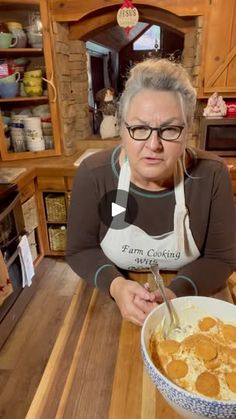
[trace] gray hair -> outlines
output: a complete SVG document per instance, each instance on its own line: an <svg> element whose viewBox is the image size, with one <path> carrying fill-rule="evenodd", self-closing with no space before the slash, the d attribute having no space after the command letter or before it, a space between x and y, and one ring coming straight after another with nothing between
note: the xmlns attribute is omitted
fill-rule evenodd
<svg viewBox="0 0 236 419"><path fill-rule="evenodd" d="M190 125L192 121L196 104L196 92L191 83L188 73L181 64L174 63L166 59L148 59L135 65L130 71L129 76L126 82L125 87L120 99L119 108L119 118L120 122L123 120L128 110L130 104L134 96L143 89L150 89L160 91L164 91L179 92L180 96L182 97L184 110L186 116L187 124Z"/></svg>

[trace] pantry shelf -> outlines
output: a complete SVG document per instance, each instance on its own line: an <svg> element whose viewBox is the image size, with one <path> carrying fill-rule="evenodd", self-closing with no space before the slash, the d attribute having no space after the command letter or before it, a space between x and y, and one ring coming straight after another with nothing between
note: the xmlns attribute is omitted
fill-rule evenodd
<svg viewBox="0 0 236 419"><path fill-rule="evenodd" d="M48 96L30 96L32 97L18 96L20 97L8 98L0 98L0 103L4 103L25 102L32 102L36 101L37 102L41 102L48 101Z"/></svg>
<svg viewBox="0 0 236 419"><path fill-rule="evenodd" d="M0 49L0 56L3 57L22 56L39 56L43 54L43 49L41 48L7 48L5 49Z"/></svg>

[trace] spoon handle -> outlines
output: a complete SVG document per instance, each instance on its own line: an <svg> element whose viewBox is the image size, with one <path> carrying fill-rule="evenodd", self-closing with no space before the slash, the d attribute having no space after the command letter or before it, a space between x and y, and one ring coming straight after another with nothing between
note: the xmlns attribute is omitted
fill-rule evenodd
<svg viewBox="0 0 236 419"><path fill-rule="evenodd" d="M169 313L171 320L171 322L175 323L175 318L173 313L173 309L172 309L170 300L168 300L166 296L164 283L162 278L159 272L156 272L154 275L154 276L156 280L157 285L161 293L163 299L165 303Z"/></svg>

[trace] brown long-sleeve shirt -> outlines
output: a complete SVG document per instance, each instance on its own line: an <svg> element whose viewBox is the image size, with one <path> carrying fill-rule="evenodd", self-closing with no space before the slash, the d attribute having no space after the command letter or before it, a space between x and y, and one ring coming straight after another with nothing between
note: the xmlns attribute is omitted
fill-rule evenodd
<svg viewBox="0 0 236 419"><path fill-rule="evenodd" d="M194 239L200 253L200 257L180 269L170 287L177 295L182 295L192 291L190 282L194 283L200 295L210 295L224 286L226 279L236 267L236 221L231 182L227 168L222 159L201 150L194 150L192 164L188 171L191 177L185 176L185 199L190 219L190 226ZM97 286L105 292L109 292L110 284L114 278L121 275L125 277L125 273L111 262L102 251L100 244L109 228L100 220L98 206L104 194L117 188L120 167L118 161L120 147L110 150L104 150L89 157L82 162L77 171L72 194L68 223L67 261L74 271L92 285ZM145 191L131 184L131 191L138 205L139 211L134 223L153 237L173 230L173 225L175 201L174 189L155 192Z"/></svg>

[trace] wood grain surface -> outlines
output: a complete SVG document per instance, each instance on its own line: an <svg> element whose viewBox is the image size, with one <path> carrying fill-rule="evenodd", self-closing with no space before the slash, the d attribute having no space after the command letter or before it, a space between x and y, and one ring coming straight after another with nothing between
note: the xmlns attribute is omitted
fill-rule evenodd
<svg viewBox="0 0 236 419"><path fill-rule="evenodd" d="M0 418L5 419L39 418L46 419L56 418L71 419L181 419L178 415L171 409L156 389L146 372L142 361L140 349L140 328L126 321L122 321L118 308L113 300L92 289L75 275L64 261L60 259L45 258L36 271L41 278L37 292L0 353ZM217 295L218 298L231 300L227 289ZM148 280L142 274L141 282ZM135 279L135 274L131 275Z"/></svg>
<svg viewBox="0 0 236 419"><path fill-rule="evenodd" d="M114 301L96 290L91 289L82 279L73 297L64 322L27 415L26 419L44 418L51 419L66 419L70 418L89 419L96 418L121 419L180 419L181 417L169 406L155 387L147 374L141 357L140 338L141 329L132 323L122 320L118 309ZM223 291L217 298L230 299L228 291ZM146 280L145 274L142 278L142 282ZM167 275L167 283L171 277Z"/></svg>

